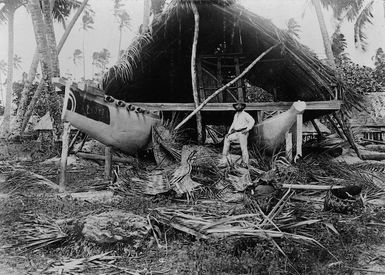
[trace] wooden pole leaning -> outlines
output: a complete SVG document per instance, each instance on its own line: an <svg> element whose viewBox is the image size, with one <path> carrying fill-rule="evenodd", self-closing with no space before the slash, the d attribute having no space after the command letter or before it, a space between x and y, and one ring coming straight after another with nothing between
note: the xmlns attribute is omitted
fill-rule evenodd
<svg viewBox="0 0 385 275"><path fill-rule="evenodd" d="M104 176L105 180L110 180L111 175L112 163L112 150L111 146L105 146L105 171Z"/></svg>
<svg viewBox="0 0 385 275"><path fill-rule="evenodd" d="M72 81L68 80L66 81L65 92L64 101L62 113L62 119L64 123L62 138L62 148L60 166L59 187L59 192L64 192L65 190L65 186L67 182L67 177L66 171L67 165L67 161L69 149L69 144L70 130L71 126L69 122L65 121L64 115L67 107L67 103L68 101L71 83L71 82Z"/></svg>
<svg viewBox="0 0 385 275"><path fill-rule="evenodd" d="M195 110L191 113L181 122L175 127L175 130L179 129L182 126L188 121L198 112L212 99L215 97L220 93L228 88L235 83L240 79L253 68L258 61L259 61L267 54L275 48L281 44L282 43L279 43L272 46L260 55L246 68L242 72L242 73L229 82L228 83L217 90L211 95L204 100Z"/></svg>
<svg viewBox="0 0 385 275"><path fill-rule="evenodd" d="M191 6L194 16L194 35L192 47L191 60L191 73L192 85L193 95L195 106L195 108L198 108L199 104L198 88L197 81L196 56L198 40L199 36L199 13L197 8L194 2L191 2ZM196 114L197 127L198 141L199 145L204 143L204 138L203 136L204 130L202 122L202 117L200 112L198 111Z"/></svg>

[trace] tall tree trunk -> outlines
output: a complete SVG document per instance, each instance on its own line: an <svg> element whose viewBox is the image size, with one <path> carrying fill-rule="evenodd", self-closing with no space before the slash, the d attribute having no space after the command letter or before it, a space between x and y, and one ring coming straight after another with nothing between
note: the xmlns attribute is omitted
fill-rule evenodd
<svg viewBox="0 0 385 275"><path fill-rule="evenodd" d="M317 16L323 41L324 46L326 55L328 60L328 64L335 70L336 66L333 53L331 44L330 37L327 30L320 2L320 0L312 0Z"/></svg>
<svg viewBox="0 0 385 275"><path fill-rule="evenodd" d="M50 56L46 34L47 28L45 25L42 12L40 8L40 0L31 0L28 5L28 9L31 15L32 21L37 47L39 51L40 61L42 72L42 79L35 93L35 96L39 88L42 90L46 84L49 88L51 86L52 72L51 64L52 64ZM30 105L27 110L24 117L21 130L21 135L25 129L34 108L31 108L31 104L35 104L37 100L36 96L35 98L36 99L32 98Z"/></svg>
<svg viewBox="0 0 385 275"><path fill-rule="evenodd" d="M86 64L85 59L85 34L86 32L83 28L83 43L82 47L83 53L83 80L84 82L86 78L85 76L86 72L84 71L86 70L85 67Z"/></svg>
<svg viewBox="0 0 385 275"><path fill-rule="evenodd" d="M143 20L142 29L144 34L147 31L149 27L150 9L151 5L150 1L152 0L143 0L144 2Z"/></svg>
<svg viewBox="0 0 385 275"><path fill-rule="evenodd" d="M11 106L12 106L12 95L13 73L13 68L14 46L14 14L15 10L12 8L10 8L7 15L8 19L8 59L7 82L7 88L6 92L5 105L3 125L3 136L6 137L10 134Z"/></svg>
<svg viewBox="0 0 385 275"><path fill-rule="evenodd" d="M25 129L36 103L38 98L39 98L42 91L43 85L41 81L38 87L35 92L27 109L26 102L24 103L26 107L27 111L22 111L20 115L20 121L23 121L20 127L20 135L22 135ZM68 25L57 46L57 51L59 55L66 41L76 22L85 8L89 0L84 0L81 5L76 12L74 16ZM30 86L32 82L35 77L38 64L37 61L36 67L34 71L33 77L29 74ZM29 91L30 87L29 85L28 90L25 86L22 92L27 95ZM27 101L27 96L25 96L25 101ZM36 48L36 52L38 53L38 48ZM31 67L32 69L33 65L32 63ZM38 54L37 57L38 59ZM30 71L31 73L31 68Z"/></svg>
<svg viewBox="0 0 385 275"><path fill-rule="evenodd" d="M199 13L197 8L194 2L191 2L192 9L194 16L194 35L192 47L191 62L191 74L192 84L193 96L196 109L199 105L199 101L197 83L196 60L196 56L197 46L199 34ZM198 143L202 145L204 141L203 132L204 131L202 123L202 117L200 112L197 112L196 117L197 125Z"/></svg>
<svg viewBox="0 0 385 275"><path fill-rule="evenodd" d="M60 70L59 63L58 54L56 46L56 38L53 24L53 20L52 15L53 5L55 4L55 0L43 0L42 2L41 0L42 6L42 8L43 16L46 28L46 33L47 41L49 52L49 54L51 58L51 62L52 76L55 77L59 77L60 75Z"/></svg>
<svg viewBox="0 0 385 275"><path fill-rule="evenodd" d="M49 52L51 59L51 63L52 77L60 77L60 68L57 49L56 44L56 39L53 22L53 18L52 11L56 0L42 0L42 8L43 16L46 27L46 35ZM54 88L51 85L48 89L48 93L49 103L48 110L54 121L53 125L56 134L60 134L61 124L61 105L62 99L60 95L56 93ZM48 82L52 84L52 79Z"/></svg>
<svg viewBox="0 0 385 275"><path fill-rule="evenodd" d="M119 27L119 39L118 48L118 52L117 63L119 62L121 57L120 54L121 49L122 33L122 27Z"/></svg>

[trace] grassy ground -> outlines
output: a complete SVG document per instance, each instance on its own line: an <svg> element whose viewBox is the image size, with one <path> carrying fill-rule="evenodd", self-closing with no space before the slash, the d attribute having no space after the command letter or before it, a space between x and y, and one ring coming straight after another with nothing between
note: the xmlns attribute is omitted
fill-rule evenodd
<svg viewBox="0 0 385 275"><path fill-rule="evenodd" d="M0 199L0 248L0 268L4 274L40 274L48 265L67 259L88 257L111 251L111 255L121 256L115 264L122 274L135 271L141 274L151 273L182 274L339 274L353 274L354 269L367 268L360 264L360 255L374 245L384 243L383 229L384 229L385 212L383 208L368 208L359 213L347 215L332 213L323 213L322 218L325 223L309 226L309 233L325 247L325 249L284 239L276 241L282 252L271 241L253 238L215 240L197 240L196 238L168 227L161 227L160 248L153 238L137 251L124 244L101 247L80 238L64 243L35 251L23 253L17 248L4 249L18 241L15 238L16 226L26 213L40 214L56 220L83 216L92 213L99 213L113 209L127 210L145 216L155 207L176 205L176 202L165 196L154 197L129 196L105 203L75 200L69 197L58 197L55 193L33 192L23 192L17 195ZM94 185L99 186L102 181L103 166L91 165L87 168L70 168L68 191L81 190ZM57 169L53 166L42 166L36 163L24 163L22 167L55 180L57 175ZM82 274L104 274L103 269L85 265ZM325 230L326 223L333 224L338 234L331 229ZM296 211L306 211L306 204L302 210L299 206Z"/></svg>

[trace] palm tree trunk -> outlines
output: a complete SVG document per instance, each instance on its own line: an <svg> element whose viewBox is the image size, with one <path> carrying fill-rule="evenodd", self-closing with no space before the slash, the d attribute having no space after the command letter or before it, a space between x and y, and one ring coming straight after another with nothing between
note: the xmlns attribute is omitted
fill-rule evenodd
<svg viewBox="0 0 385 275"><path fill-rule="evenodd" d="M199 34L199 13L197 8L194 2L191 2L193 14L194 14L194 35L192 48L191 61L191 72L192 84L193 96L196 109L199 105L199 101L197 83L196 60L196 56L197 46ZM203 144L204 141L203 132L204 131L202 123L202 117L200 112L197 112L196 114L198 141L199 144Z"/></svg>
<svg viewBox="0 0 385 275"><path fill-rule="evenodd" d="M39 0L31 0L28 5L28 9L31 15L37 46L39 50L40 60L42 71L42 79L31 101L25 114L21 128L21 135L25 129L31 115L33 111L34 106L45 84L48 84L48 87L50 87L52 76L51 60L49 52L47 39L45 34L46 32L46 27L44 23L43 16L40 8L40 4Z"/></svg>
<svg viewBox="0 0 385 275"><path fill-rule="evenodd" d="M42 0L42 6L43 16L46 27L46 35L50 58L51 56L51 61L52 77L60 77L60 68L59 64L58 53L56 45L56 38L53 23L52 13L53 7L55 0ZM61 116L60 109L62 100L59 94L56 93L52 85L49 89L49 103L48 110L53 119L53 124L56 135L60 132L61 126ZM52 79L48 82L52 84Z"/></svg>
<svg viewBox="0 0 385 275"><path fill-rule="evenodd" d="M20 102L17 111L17 123L15 124L19 124L22 120L22 116L23 117L26 110L28 98L28 94L31 88L32 83L35 78L37 71L39 63L40 56L39 55L39 51L37 47L36 47L32 62L29 71L28 76L24 84L23 90L22 90Z"/></svg>
<svg viewBox="0 0 385 275"><path fill-rule="evenodd" d="M328 33L325 22L321 7L320 0L312 0L313 4L315 8L321 32L321 33L323 40L325 51L327 58L329 66L330 66L335 69L337 67L336 66L333 53L329 34Z"/></svg>
<svg viewBox="0 0 385 275"><path fill-rule="evenodd" d="M24 100L26 101L21 103L25 110L20 110L20 122L23 121L20 127L20 135L22 135L25 129L27 122L28 122L37 101L42 91L43 83L39 84L39 85L34 94L28 107L28 112L25 111L27 103L27 95L30 89L31 84L34 78L35 78L36 72L38 65L39 56L38 55L38 48L36 48L36 52L35 54L37 59L36 66L33 62L30 69L29 82L29 87L24 87L23 92L25 95ZM76 22L80 16L87 4L89 0L84 0L72 19L68 25L57 46L57 51L59 55L66 41ZM33 72L31 74L31 69ZM35 61L35 55L34 58Z"/></svg>
<svg viewBox="0 0 385 275"><path fill-rule="evenodd" d="M86 32L83 28L83 43L82 47L83 53L83 79L85 82L86 77L85 79L85 64L86 66L85 57L85 34Z"/></svg>
<svg viewBox="0 0 385 275"><path fill-rule="evenodd" d="M3 125L3 136L6 137L10 134L10 121L11 117L12 95L13 73L13 68L14 46L14 14L15 10L11 8L8 12L8 60L7 83L7 88L6 92L5 105Z"/></svg>
<svg viewBox="0 0 385 275"><path fill-rule="evenodd" d="M119 62L121 57L120 54L121 49L122 33L122 27L119 27L119 38L118 49L118 53L117 62Z"/></svg>
<svg viewBox="0 0 385 275"><path fill-rule="evenodd" d="M44 20L46 27L46 34L49 51L51 59L51 66L53 77L57 77L60 76L60 70L59 63L58 54L56 46L56 40L53 23L52 12L53 6L55 2L55 0L43 0L42 3L42 9ZM51 3L52 1L52 5L51 7Z"/></svg>
<svg viewBox="0 0 385 275"><path fill-rule="evenodd" d="M150 1L152 0L144 0L144 6L143 19L143 23L142 28L144 34L148 29L149 27L150 7L151 5Z"/></svg>

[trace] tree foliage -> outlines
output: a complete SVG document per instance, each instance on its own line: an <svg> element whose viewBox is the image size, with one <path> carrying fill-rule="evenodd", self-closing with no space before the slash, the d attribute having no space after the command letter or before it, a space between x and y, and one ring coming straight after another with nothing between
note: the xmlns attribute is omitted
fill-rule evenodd
<svg viewBox="0 0 385 275"><path fill-rule="evenodd" d="M348 59L342 61L338 67L340 74L340 76L348 88L352 89L361 94L364 94L376 92L385 92L385 84L381 77L379 77L375 69L365 66L361 66L355 63Z"/></svg>
<svg viewBox="0 0 385 275"><path fill-rule="evenodd" d="M299 35L300 31L301 33L301 28L300 26L294 18L290 18L288 21L287 26L287 30L289 34L297 38L301 37Z"/></svg>
<svg viewBox="0 0 385 275"><path fill-rule="evenodd" d="M350 22L354 22L354 34L355 44L357 48L360 48L365 51L367 48L365 29L368 24L372 24L373 14L373 6L375 2L374 0L321 0L322 4L327 8L330 7L333 11L334 17L341 21L346 19Z"/></svg>

